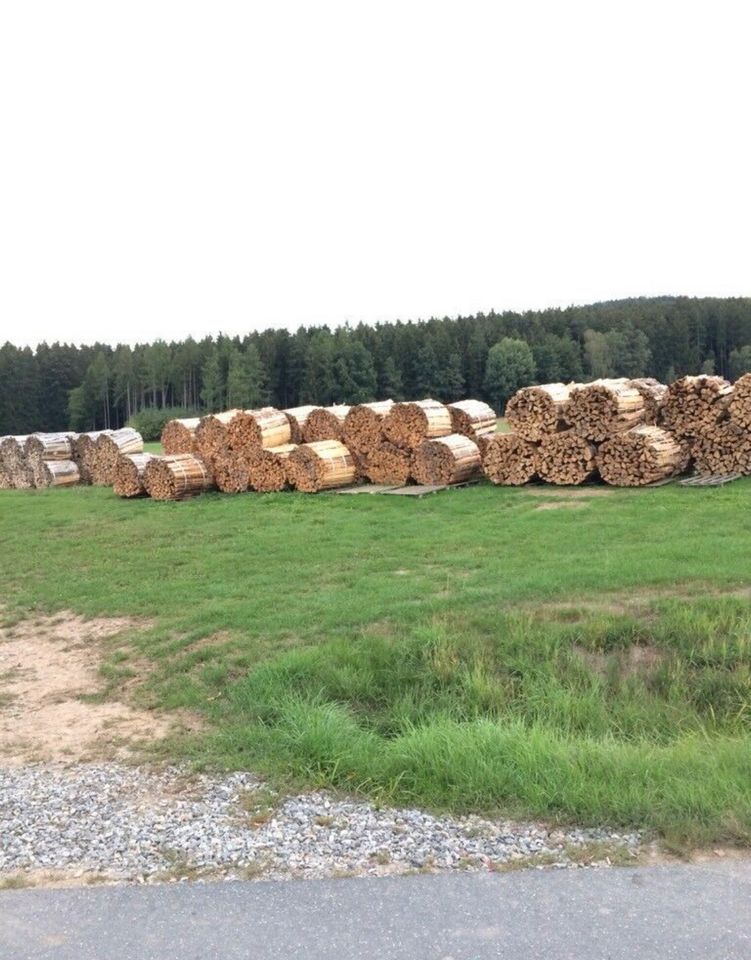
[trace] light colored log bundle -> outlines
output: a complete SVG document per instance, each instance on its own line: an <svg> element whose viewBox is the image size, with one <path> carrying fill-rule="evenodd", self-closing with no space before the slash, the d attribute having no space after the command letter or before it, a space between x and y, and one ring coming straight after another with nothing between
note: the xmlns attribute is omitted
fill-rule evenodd
<svg viewBox="0 0 751 960"><path fill-rule="evenodd" d="M288 470L288 461L290 456L298 447L294 444L286 444L262 450L251 461L249 467L249 482L250 488L258 492L279 492L289 487Z"/></svg>
<svg viewBox="0 0 751 960"><path fill-rule="evenodd" d="M411 478L412 462L411 452L387 441L382 441L363 458L362 472L373 484L394 485L405 486Z"/></svg>
<svg viewBox="0 0 751 960"><path fill-rule="evenodd" d="M733 473L751 474L751 434L737 425L733 420L727 419L706 430L703 436L694 438L691 447L697 472L701 474L718 475Z"/></svg>
<svg viewBox="0 0 751 960"><path fill-rule="evenodd" d="M412 475L419 484L432 485L454 484L464 482L478 476L482 469L482 458L477 444L469 437L459 434L451 434L446 436L423 441L415 450L412 457Z"/></svg>
<svg viewBox="0 0 751 960"><path fill-rule="evenodd" d="M143 453L143 440L141 434L131 428L126 428L114 431L103 432L96 440L91 458L91 479L94 484L111 486L114 482L114 473L118 459L121 454Z"/></svg>
<svg viewBox="0 0 751 960"><path fill-rule="evenodd" d="M551 383L542 385L526 387L518 391L511 397L506 406L505 415L512 432L529 441L538 442L548 435L562 430L567 427L564 414L571 390L577 384Z"/></svg>
<svg viewBox="0 0 751 960"><path fill-rule="evenodd" d="M324 408L318 407L311 412L306 421L303 433L305 442L309 443L328 440L342 440L345 420L351 408L347 405L334 405Z"/></svg>
<svg viewBox="0 0 751 960"><path fill-rule="evenodd" d="M257 410L240 411L227 426L227 436L229 448L238 451L276 447L290 442L291 432L290 422L282 411L272 407L267 407Z"/></svg>
<svg viewBox="0 0 751 960"><path fill-rule="evenodd" d="M639 391L644 401L644 422L649 425L660 424L661 410L669 387L653 378L637 378L629 381L630 385Z"/></svg>
<svg viewBox="0 0 751 960"><path fill-rule="evenodd" d="M730 383L719 376L701 376L684 376L669 386L662 408L662 424L681 438L694 438L702 436L725 417L734 392Z"/></svg>
<svg viewBox="0 0 751 960"><path fill-rule="evenodd" d="M202 493L213 488L213 477L209 468L200 457L191 454L181 454L172 456L154 457L146 466L144 473L144 485L149 496L156 500L178 500Z"/></svg>
<svg viewBox="0 0 751 960"><path fill-rule="evenodd" d="M343 442L353 452L361 454L367 454L377 446L380 441L383 421L393 406L393 400L388 400L354 405L349 410L345 418L343 430Z"/></svg>
<svg viewBox="0 0 751 960"><path fill-rule="evenodd" d="M50 460L48 461L39 461L39 467L34 471L35 486L42 489L52 487L77 485L81 479L77 465L71 460Z"/></svg>
<svg viewBox="0 0 751 960"><path fill-rule="evenodd" d="M494 434L496 427L496 415L492 407L481 401L470 399L447 405L451 418L453 433L465 435L476 441L479 437Z"/></svg>
<svg viewBox="0 0 751 960"><path fill-rule="evenodd" d="M686 469L690 456L689 448L668 431L653 424L645 424L613 437L601 445L598 451L598 466L601 477L608 484L627 487L644 486L677 475Z"/></svg>
<svg viewBox="0 0 751 960"><path fill-rule="evenodd" d="M164 453L168 455L183 453L192 453L196 451L196 443L195 439L196 431L200 422L200 417L191 418L173 419L167 422L161 433L161 444Z"/></svg>
<svg viewBox="0 0 751 960"><path fill-rule="evenodd" d="M137 453L133 454L119 454L114 471L113 490L116 495L125 498L132 498L146 495L146 490L144 482L144 475L147 464L154 458L152 454L146 453Z"/></svg>
<svg viewBox="0 0 751 960"><path fill-rule="evenodd" d="M287 408L282 411L289 421L291 433L290 442L294 444L299 444L303 442L305 425L309 416L317 407L313 405L304 405L293 408Z"/></svg>
<svg viewBox="0 0 751 960"><path fill-rule="evenodd" d="M751 373L746 373L734 383L732 395L728 407L731 420L739 427L745 430L751 430Z"/></svg>
<svg viewBox="0 0 751 960"><path fill-rule="evenodd" d="M419 401L395 403L383 421L382 430L385 439L403 449L414 450L425 440L451 435L452 431L451 413L446 405L431 398Z"/></svg>
<svg viewBox="0 0 751 960"><path fill-rule="evenodd" d="M221 451L212 458L211 467L216 487L221 492L234 494L244 492L249 489L249 475L250 459L247 452L227 449Z"/></svg>
<svg viewBox="0 0 751 960"><path fill-rule="evenodd" d="M613 435L630 429L645 421L645 403L641 392L625 380L617 379L596 380L589 384L573 387L566 405L564 415L567 422L576 433L591 441L600 442Z"/></svg>
<svg viewBox="0 0 751 960"><path fill-rule="evenodd" d="M228 426L242 410L233 409L224 412L208 415L201 418L195 433L195 445L197 454L205 461L212 462L215 457L223 451L229 448Z"/></svg>
<svg viewBox="0 0 751 960"><path fill-rule="evenodd" d="M597 465L596 457L597 451L595 445L571 430L546 436L540 443L538 454L538 474L540 478L556 485L579 485L595 477Z"/></svg>
<svg viewBox="0 0 751 960"><path fill-rule="evenodd" d="M73 442L73 459L79 468L80 480L82 484L90 484L93 478L94 464L96 449L96 442L100 436L113 432L105 429L105 431L93 431L79 434Z"/></svg>
<svg viewBox="0 0 751 960"><path fill-rule="evenodd" d="M491 482L497 485L521 486L533 480L538 470L538 444L512 433L501 434L497 433L485 440L484 448L482 451L484 472Z"/></svg>
<svg viewBox="0 0 751 960"><path fill-rule="evenodd" d="M75 437L66 433L37 433L29 436L26 440L24 448L27 457L42 460L71 460L73 456L73 444Z"/></svg>
<svg viewBox="0 0 751 960"><path fill-rule="evenodd" d="M326 440L299 445L289 456L287 462L287 474L290 483L301 492L312 493L354 483L358 475L356 463L352 455L345 445L336 440Z"/></svg>

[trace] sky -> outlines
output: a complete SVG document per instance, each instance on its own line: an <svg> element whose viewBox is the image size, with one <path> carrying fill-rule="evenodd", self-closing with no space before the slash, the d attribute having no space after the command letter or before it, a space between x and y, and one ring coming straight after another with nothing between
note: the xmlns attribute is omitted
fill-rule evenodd
<svg viewBox="0 0 751 960"><path fill-rule="evenodd" d="M751 296L750 9L742 2L463 0L217 2L8 0L0 5L0 343L147 341L325 323L331 325L558 306L640 295Z"/></svg>

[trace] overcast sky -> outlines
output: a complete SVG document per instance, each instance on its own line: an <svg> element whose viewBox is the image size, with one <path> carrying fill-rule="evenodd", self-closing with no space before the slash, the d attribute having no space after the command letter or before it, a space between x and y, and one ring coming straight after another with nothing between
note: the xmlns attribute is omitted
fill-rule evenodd
<svg viewBox="0 0 751 960"><path fill-rule="evenodd" d="M8 0L0 10L0 339L29 345L45 340L125 342L308 324L388 320L578 303L636 295L751 295L750 26L743 2L585 2L389 0L374 2L144 2Z"/></svg>

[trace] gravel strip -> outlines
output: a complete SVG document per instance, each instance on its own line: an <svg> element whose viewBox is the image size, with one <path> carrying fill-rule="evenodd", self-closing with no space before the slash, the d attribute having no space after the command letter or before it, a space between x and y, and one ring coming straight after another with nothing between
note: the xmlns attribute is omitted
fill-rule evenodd
<svg viewBox="0 0 751 960"><path fill-rule="evenodd" d="M607 853L615 850L636 855L641 837L595 829L549 830L540 825L488 820L477 817L435 817L414 809L379 809L368 803L338 799L322 792L276 799L251 773L237 773L220 777L190 774L179 768L156 771L110 763L65 766L46 764L0 769L0 876L33 870L61 871L69 875L97 874L102 879L136 882L188 879L213 876L281 878L368 875L419 870L500 869L526 862L564 867L580 865L582 859L608 863Z"/></svg>

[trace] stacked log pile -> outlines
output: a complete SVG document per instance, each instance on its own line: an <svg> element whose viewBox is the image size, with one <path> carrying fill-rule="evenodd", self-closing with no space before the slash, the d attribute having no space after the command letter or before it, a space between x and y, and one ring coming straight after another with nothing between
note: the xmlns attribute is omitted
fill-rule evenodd
<svg viewBox="0 0 751 960"><path fill-rule="evenodd" d="M89 454L91 475L91 482L97 485L110 485L114 484L116 466L121 455L143 453L143 439L140 433L131 428L126 427L119 430L102 432L95 441L93 452Z"/></svg>
<svg viewBox="0 0 751 960"><path fill-rule="evenodd" d="M290 482L288 474L288 463L290 455L297 449L297 445L291 443L260 450L251 461L249 468L249 488L257 492L279 492L290 486Z"/></svg>
<svg viewBox="0 0 751 960"><path fill-rule="evenodd" d="M485 402L470 399L449 404L448 408L450 413L453 433L466 436L476 441L481 437L492 436L496 429L496 418L495 411Z"/></svg>
<svg viewBox="0 0 751 960"><path fill-rule="evenodd" d="M113 491L116 495L126 498L145 496L146 492L144 480L145 468L154 457L148 453L137 453L135 454L121 454L118 458L114 473Z"/></svg>
<svg viewBox="0 0 751 960"><path fill-rule="evenodd" d="M421 401L411 402L402 402L394 404L384 419L382 429L384 438L398 447L413 451L425 440L450 435L453 431L450 411L447 406L433 399L426 399Z"/></svg>
<svg viewBox="0 0 751 960"><path fill-rule="evenodd" d="M334 405L323 408L319 407L312 410L306 420L303 432L304 441L308 443L329 440L342 440L344 433L344 424L351 407L346 405Z"/></svg>
<svg viewBox="0 0 751 960"><path fill-rule="evenodd" d="M292 451L287 459L287 476L292 486L301 492L312 493L354 483L358 475L357 465L352 454L346 446L337 440L324 440L299 445Z"/></svg>
<svg viewBox="0 0 751 960"><path fill-rule="evenodd" d="M590 441L600 443L616 433L620 433L646 422L645 402L641 392L627 380L597 380L590 384L574 386L564 409L564 419L578 435Z"/></svg>
<svg viewBox="0 0 751 960"><path fill-rule="evenodd" d="M528 440L517 434L507 434L497 433L489 438L482 452L484 472L493 484L501 485L520 486L530 482L536 477L538 469L539 445Z"/></svg>
<svg viewBox="0 0 751 960"><path fill-rule="evenodd" d="M644 424L618 434L601 445L598 454L598 464L601 477L607 483L618 486L641 486L659 481L678 474L686 469L690 455L688 447L668 431L653 424Z"/></svg>
<svg viewBox="0 0 751 960"><path fill-rule="evenodd" d="M287 418L290 425L291 435L290 442L294 444L299 444L303 442L306 423L309 416L317 408L311 404L294 408L289 408L282 411Z"/></svg>
<svg viewBox="0 0 751 960"><path fill-rule="evenodd" d="M442 485L462 483L479 475L482 469L482 458L477 444L469 437L454 433L447 436L423 441L415 451L412 460L412 475L419 484Z"/></svg>
<svg viewBox="0 0 751 960"><path fill-rule="evenodd" d="M200 422L200 418L171 419L165 426L161 435L161 443L164 453L168 455L183 453L196 453L196 431Z"/></svg>
<svg viewBox="0 0 751 960"><path fill-rule="evenodd" d="M343 442L354 452L366 456L380 444L383 421L393 406L393 400L385 401L360 404L350 407L345 419L343 430Z"/></svg>
<svg viewBox="0 0 751 960"><path fill-rule="evenodd" d="M100 436L110 434L111 430L86 432L80 434L73 440L73 459L79 470L80 482L87 485L92 483L93 478L96 443Z"/></svg>
<svg viewBox="0 0 751 960"><path fill-rule="evenodd" d="M145 490L150 497L156 500L180 500L213 489L213 477L206 463L194 454L179 454L152 458L145 466L143 478Z"/></svg>

